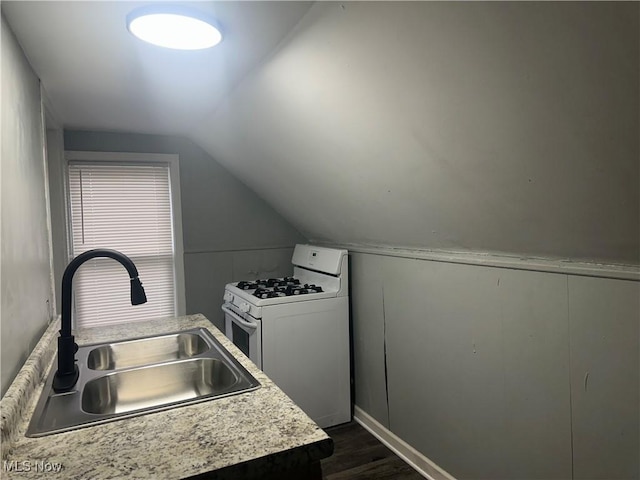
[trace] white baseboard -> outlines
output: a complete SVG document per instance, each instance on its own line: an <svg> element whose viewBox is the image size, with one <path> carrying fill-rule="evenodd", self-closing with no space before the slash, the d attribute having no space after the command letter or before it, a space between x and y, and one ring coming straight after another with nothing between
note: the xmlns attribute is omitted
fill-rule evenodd
<svg viewBox="0 0 640 480"><path fill-rule="evenodd" d="M453 476L440 467L390 431L376 420L356 405L354 408L354 420L367 430L421 475L430 480L457 480Z"/></svg>

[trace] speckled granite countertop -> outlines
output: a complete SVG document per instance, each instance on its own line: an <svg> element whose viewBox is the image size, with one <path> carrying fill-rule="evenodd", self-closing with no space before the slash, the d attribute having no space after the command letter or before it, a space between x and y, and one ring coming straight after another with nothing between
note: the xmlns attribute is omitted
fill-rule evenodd
<svg viewBox="0 0 640 480"><path fill-rule="evenodd" d="M79 330L75 333L76 342L80 345L172 332L198 327L207 328L263 386L254 391L227 397L39 438L28 438L24 435L55 355L55 344L59 327L57 322L49 327L2 400L2 478L17 479L27 478L102 479L138 478L143 479L172 479L187 478L211 472L206 478L238 479L244 476L302 466L332 455L333 441L222 334L202 314L126 325Z"/></svg>

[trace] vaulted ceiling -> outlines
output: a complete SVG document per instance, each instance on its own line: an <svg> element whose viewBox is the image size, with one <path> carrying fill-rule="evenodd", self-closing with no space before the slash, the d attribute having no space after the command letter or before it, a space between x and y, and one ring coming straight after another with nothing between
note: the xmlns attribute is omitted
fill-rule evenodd
<svg viewBox="0 0 640 480"><path fill-rule="evenodd" d="M127 34L123 17L138 3L122 2L2 2L2 9L46 89L65 127L187 135L262 197L310 239L340 243L499 253L617 263L640 264L639 69L639 4L635 2L249 2L192 2L218 17L226 34L223 44L208 52L184 54L143 45Z"/></svg>

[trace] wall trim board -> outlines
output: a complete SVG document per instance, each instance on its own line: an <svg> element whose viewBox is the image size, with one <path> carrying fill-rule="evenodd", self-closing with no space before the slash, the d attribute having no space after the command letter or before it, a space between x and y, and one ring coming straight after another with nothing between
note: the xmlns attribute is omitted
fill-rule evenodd
<svg viewBox="0 0 640 480"><path fill-rule="evenodd" d="M210 249L193 249L185 250L184 253L185 255L190 254L198 254L219 253L244 252L270 250L293 249L295 246L295 244L291 245L274 246L256 247L244 247L232 248Z"/></svg>
<svg viewBox="0 0 640 480"><path fill-rule="evenodd" d="M489 253L453 252L419 249L412 249L377 246L365 246L349 244L334 244L310 241L316 244L346 249L350 252L386 256L451 263L543 272L627 280L640 281L640 266L592 263L529 257L508 256Z"/></svg>
<svg viewBox="0 0 640 480"><path fill-rule="evenodd" d="M48 238L49 262L49 273L51 293L50 304L48 301L48 322L51 322L57 309L56 304L56 292L54 270L54 253L52 237L52 223L51 198L49 172L49 157L53 152L49 152L49 145L47 133L51 123L55 121L54 117L50 110L51 103L47 95L42 82L40 82L41 114L42 141L43 153L43 167L46 219ZM57 128L57 122L53 126Z"/></svg>
<svg viewBox="0 0 640 480"><path fill-rule="evenodd" d="M407 463L421 475L429 480L457 480L453 476L440 467L431 460L423 455L407 443L398 437L359 407L354 404L354 420L373 435L381 442Z"/></svg>

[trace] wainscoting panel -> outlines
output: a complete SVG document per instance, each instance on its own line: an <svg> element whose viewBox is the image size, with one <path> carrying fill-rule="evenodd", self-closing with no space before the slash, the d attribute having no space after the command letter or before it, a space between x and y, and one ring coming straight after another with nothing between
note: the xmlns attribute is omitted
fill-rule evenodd
<svg viewBox="0 0 640 480"><path fill-rule="evenodd" d="M573 430L574 479L629 480L640 478L640 444L639 439L640 419L639 350L640 298L640 282L569 276L569 301L571 344L571 371Z"/></svg>
<svg viewBox="0 0 640 480"><path fill-rule="evenodd" d="M608 278L596 267L592 276L585 265L575 272L558 262L558 268L538 271L523 259L523 268L517 268L517 263L490 265L489 258L482 264L397 256L389 251L380 252L350 250L354 347L356 406L420 453L459 479L612 479L629 480L639 478L639 447L640 281ZM624 274L637 271L630 265L619 270ZM616 275L617 267L611 266L611 275Z"/></svg>

